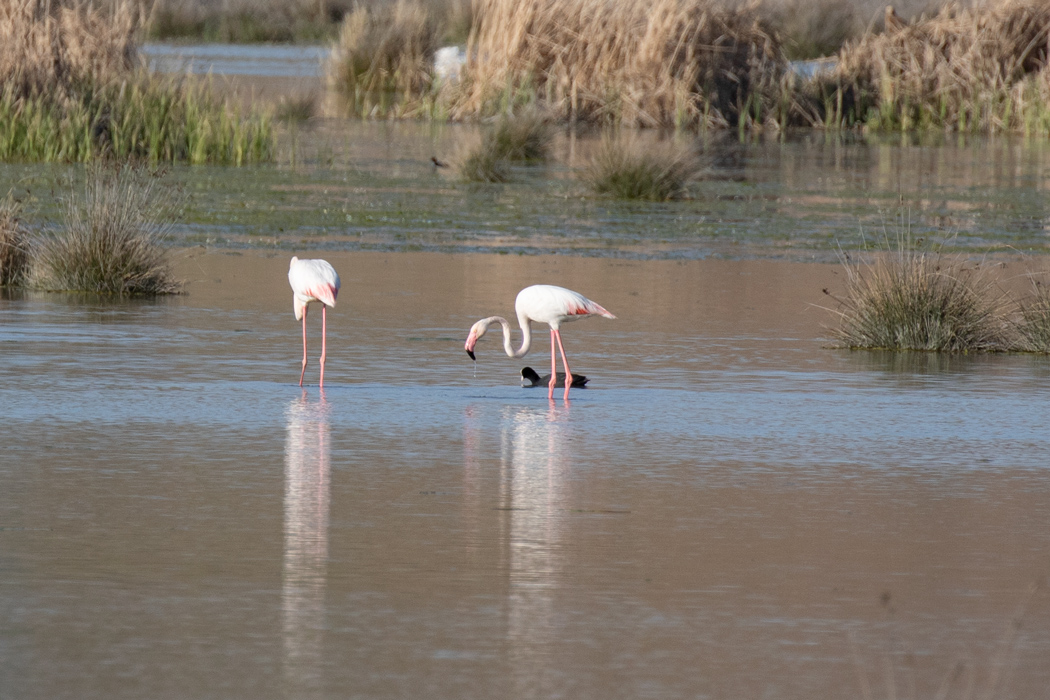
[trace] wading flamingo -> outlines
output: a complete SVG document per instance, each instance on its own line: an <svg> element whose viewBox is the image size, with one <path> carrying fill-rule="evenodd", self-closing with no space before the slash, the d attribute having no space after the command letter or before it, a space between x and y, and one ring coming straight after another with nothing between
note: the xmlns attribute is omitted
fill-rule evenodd
<svg viewBox="0 0 1050 700"><path fill-rule="evenodd" d="M529 388L548 385L552 375L548 374L541 377L532 367L524 367L521 371L522 387ZM585 375L575 374L572 378L571 386L575 388L583 388L589 380ZM564 386L565 374L561 372L557 372L554 387L559 388Z"/></svg>
<svg viewBox="0 0 1050 700"><path fill-rule="evenodd" d="M320 357L320 377L319 386L323 389L323 384L326 355L326 309L330 306L334 307L340 287L340 278L334 269L327 261L319 259L300 259L292 257L289 269L288 278L293 291L293 307L296 320L302 320L303 355L301 375L299 385L302 386L307 364L307 341L306 320L308 304L315 301L322 303L322 351Z"/></svg>
<svg viewBox="0 0 1050 700"><path fill-rule="evenodd" d="M503 329L505 353L511 358L521 358L529 352L532 340L531 321L545 323L550 327L551 341L551 378L548 385L548 397L553 399L553 391L557 382L555 344L560 351L565 374L565 390L564 399L568 398L573 379L565 354L560 334L560 324L594 315L617 318L598 304L573 291L553 285L533 285L520 290L515 302L515 309L522 332L522 344L516 352L512 346L510 323L504 317L494 316L480 320L471 327L464 349L471 358L475 359L474 346L492 324L499 323Z"/></svg>

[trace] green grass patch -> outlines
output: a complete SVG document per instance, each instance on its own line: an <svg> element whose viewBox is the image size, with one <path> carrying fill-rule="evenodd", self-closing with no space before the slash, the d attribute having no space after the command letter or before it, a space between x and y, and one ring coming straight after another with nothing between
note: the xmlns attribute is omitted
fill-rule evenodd
<svg viewBox="0 0 1050 700"><path fill-rule="evenodd" d="M85 162L100 158L134 159L239 165L272 161L275 141L271 116L265 115L242 116L215 98L204 83L190 84L176 80L139 74L128 80L84 88L74 96L54 96L44 93L24 96L7 87L0 91L0 161Z"/></svg>

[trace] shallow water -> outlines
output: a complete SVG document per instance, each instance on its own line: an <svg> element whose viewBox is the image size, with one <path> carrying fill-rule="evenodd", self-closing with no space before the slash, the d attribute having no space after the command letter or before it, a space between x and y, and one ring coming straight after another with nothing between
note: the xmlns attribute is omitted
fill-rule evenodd
<svg viewBox="0 0 1050 700"><path fill-rule="evenodd" d="M288 77L320 77L322 63L330 52L327 47L315 45L290 45L268 44L240 45L218 44L180 44L148 43L141 48L150 70L161 73L187 73L195 75L260 76L283 78Z"/></svg>
<svg viewBox="0 0 1050 700"><path fill-rule="evenodd" d="M673 140L678 151L695 153L707 168L684 200L665 203L625 203L591 195L582 179L602 138L598 133L559 132L555 136L549 166L514 168L510 184L472 185L460 180L455 167L487 128L461 124L375 123L331 120L283 128L276 167L166 167L163 181L186 205L168 239L176 247L202 245L242 249L553 253L634 259L766 258L835 261L840 248L895 247L899 234L941 249L958 249L976 254L1049 253L1046 175L1050 170L1050 142L1015 138L972 139L864 137L807 132L743 141L725 133L696 137L645 132L635 137L646 143ZM23 200L27 219L53 223L61 217L61 202L83 177L80 167L0 164L0 190ZM432 155L451 163L449 168L434 168Z"/></svg>
<svg viewBox="0 0 1050 700"><path fill-rule="evenodd" d="M838 266L764 261L637 261L606 258L347 252L325 253L344 276L339 304L329 315L329 359L324 393L315 386L319 319L310 315L311 363L306 390L298 388L299 336L286 283L287 254L185 252L178 266L189 293L155 302L113 303L30 293L0 300L0 698L262 697L885 698L961 697L1042 698L1050 684L1050 593L1045 586L1050 550L1050 439L1045 428L1050 362L1034 357L953 358L842 352L822 348L823 288L840 285ZM567 281L619 315L566 326L568 356L593 382L564 401L515 386L521 363L507 359L492 337L479 342L476 370L461 348L469 323L488 313L509 313L515 291L530 281ZM526 361L542 369L548 353L543 335Z"/></svg>

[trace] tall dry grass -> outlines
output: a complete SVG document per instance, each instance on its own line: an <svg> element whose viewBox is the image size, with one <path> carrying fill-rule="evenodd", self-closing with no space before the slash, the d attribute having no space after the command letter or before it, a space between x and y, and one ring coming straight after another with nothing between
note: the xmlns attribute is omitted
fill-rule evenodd
<svg viewBox="0 0 1050 700"><path fill-rule="evenodd" d="M28 261L29 242L29 234L19 217L21 207L9 196L0 201L0 287L9 286L19 286L23 282Z"/></svg>
<svg viewBox="0 0 1050 700"><path fill-rule="evenodd" d="M1008 130L1050 132L1050 70L1047 65L1050 48L1050 4L1042 0L1005 0L972 6L947 5L934 15L868 35L842 48L835 71L802 88L800 103L818 101L813 113L821 113L823 123L835 126L861 125L882 130L941 129L990 132Z"/></svg>
<svg viewBox="0 0 1050 700"><path fill-rule="evenodd" d="M638 126L736 125L742 121L764 122L777 104L786 63L776 37L764 23L757 3L748 1L732 7L714 0L477 0L463 80L448 89L450 112L457 119L504 112L539 101L554 118Z"/></svg>
<svg viewBox="0 0 1050 700"><path fill-rule="evenodd" d="M233 163L253 162L272 158L273 137L270 119L264 115L242 116L217 99L203 85L150 76L139 62L137 47L144 16L140 3L124 0L96 4L85 0L9 0L0 6L0 160L84 161L105 157Z"/></svg>
<svg viewBox="0 0 1050 700"><path fill-rule="evenodd" d="M1015 349L1026 352L1041 353L1045 354L1050 353L1050 289L1045 278L1039 279L1032 277L1032 287L1031 292L1018 302L1019 312L1019 318L1015 321L1017 338Z"/></svg>
<svg viewBox="0 0 1050 700"><path fill-rule="evenodd" d="M103 11L93 4L72 0L5 0L0 6L0 82L5 92L19 99L47 96L57 101L75 99L77 91L127 74L138 65L138 41L143 15L140 5L129 0L116 0Z"/></svg>
<svg viewBox="0 0 1050 700"><path fill-rule="evenodd" d="M427 110L433 87L433 58L438 45L440 31L438 22L425 4L419 0L398 0L388 5L358 5L344 17L339 32L339 39L325 67L326 80L332 100L330 109L336 113L363 117L418 116Z"/></svg>

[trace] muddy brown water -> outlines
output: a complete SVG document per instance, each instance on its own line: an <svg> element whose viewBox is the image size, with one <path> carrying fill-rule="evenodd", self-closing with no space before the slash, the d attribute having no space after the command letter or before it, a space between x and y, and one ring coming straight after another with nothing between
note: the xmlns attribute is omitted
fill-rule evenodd
<svg viewBox="0 0 1050 700"><path fill-rule="evenodd" d="M324 393L317 388L318 313L310 314L311 363L306 389L297 387L300 345L286 281L288 254L186 249L177 254L187 294L150 302L115 303L27 292L0 299L0 698L1044 698L1050 683L1050 437L1045 424L1050 368L1045 358L884 355L827 350L823 287L841 288L838 265L764 261L687 261L477 254L325 252L344 280L338 306L329 314L329 359ZM570 358L593 382L564 401L516 386L521 365L549 363L545 332L525 362L509 360L491 336L479 342L477 371L461 348L469 324L487 314L511 315L514 294L529 282L568 282L619 316L570 324L563 330Z"/></svg>

